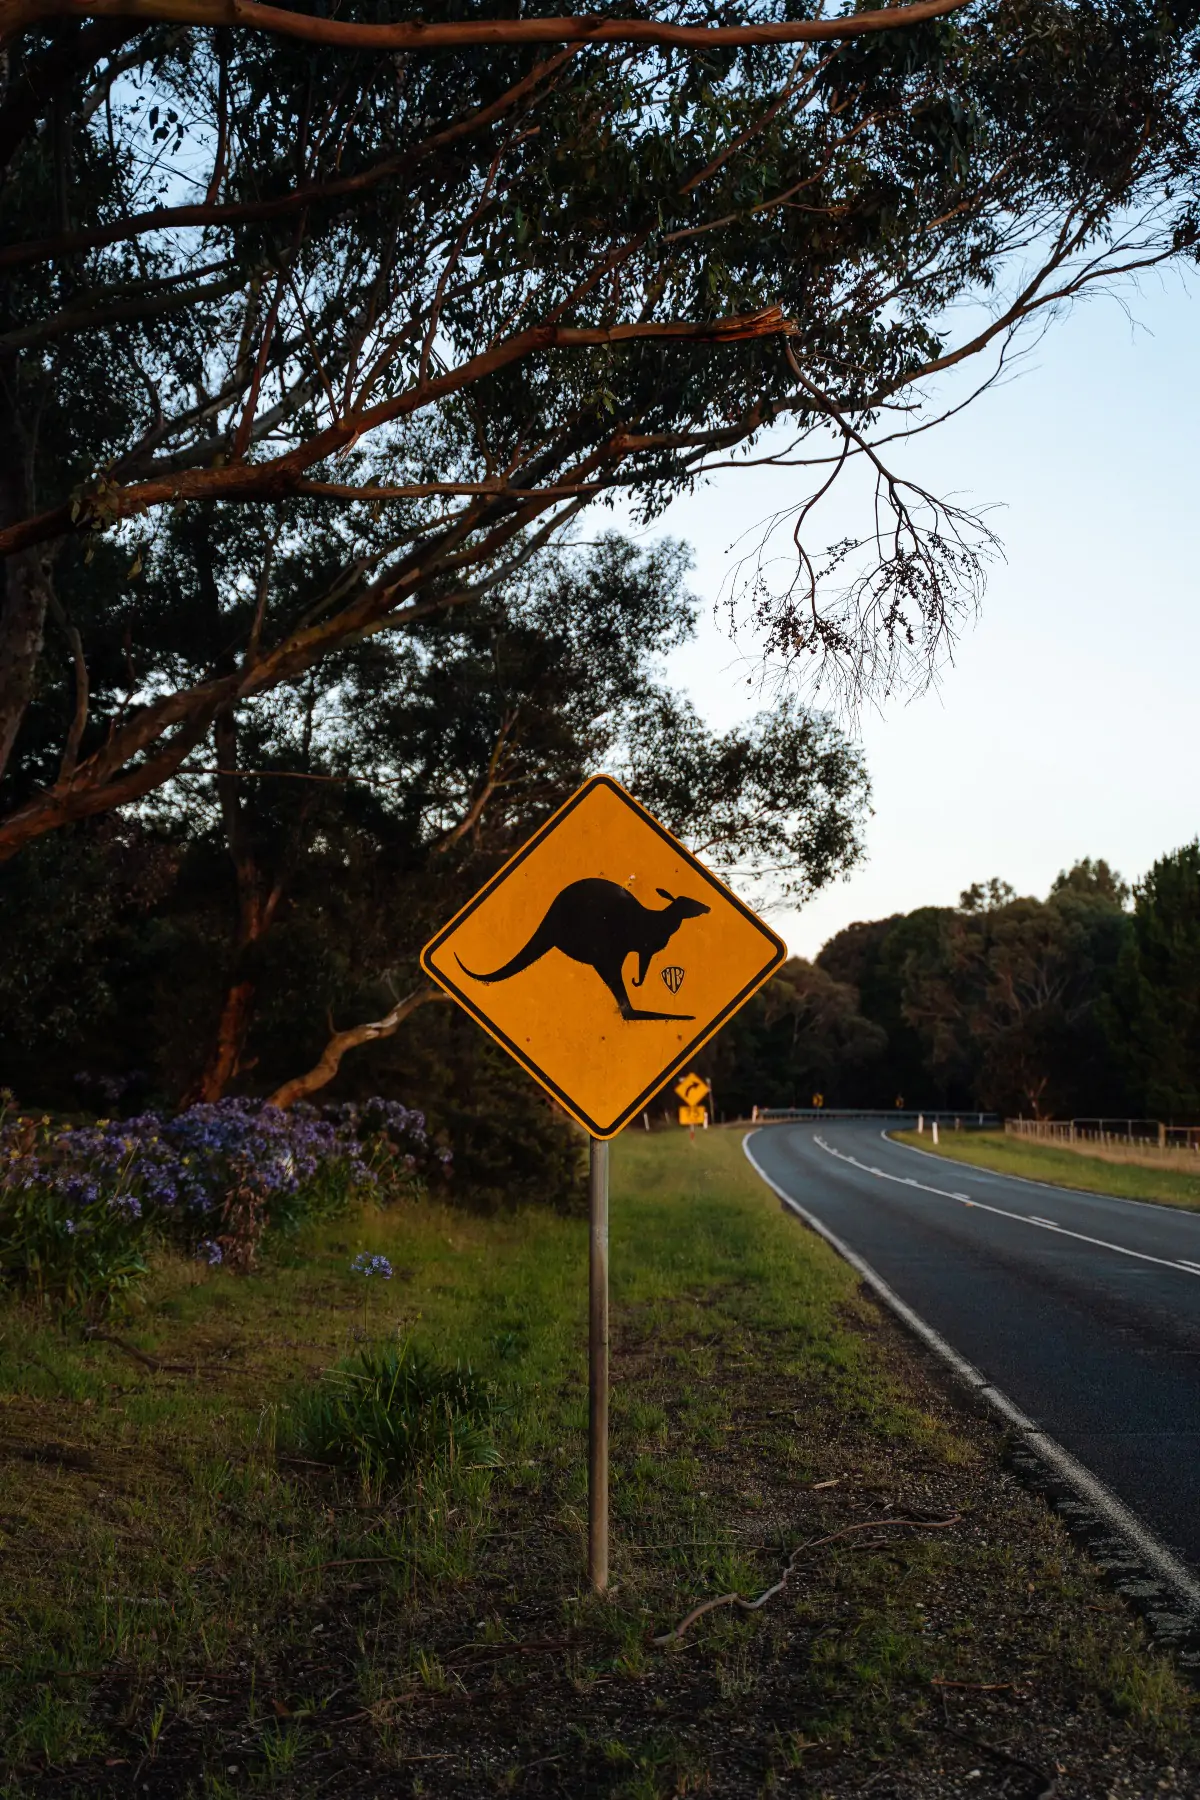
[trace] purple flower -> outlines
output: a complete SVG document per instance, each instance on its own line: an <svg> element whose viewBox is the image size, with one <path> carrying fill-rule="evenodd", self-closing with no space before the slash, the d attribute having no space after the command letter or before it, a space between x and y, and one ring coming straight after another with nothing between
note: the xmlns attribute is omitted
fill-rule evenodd
<svg viewBox="0 0 1200 1800"><path fill-rule="evenodd" d="M8 1095L0 1095L0 1194L20 1195L22 1207L43 1197L63 1234L120 1233L143 1219L170 1230L190 1248L202 1237L197 1254L215 1266L223 1259L214 1238L224 1208L233 1196L252 1196L270 1223L274 1200L294 1195L328 1171L335 1183L333 1193L386 1189L394 1177L406 1183L449 1164L449 1152L434 1150L423 1113L382 1097L320 1108L302 1104L286 1112L244 1096L192 1106L173 1116L153 1111L73 1127L20 1114ZM393 1278L388 1258L367 1253L354 1264L357 1273Z"/></svg>
<svg viewBox="0 0 1200 1800"><path fill-rule="evenodd" d="M206 1260L210 1267L222 1264L223 1254L219 1244L212 1240L207 1239L202 1241L198 1247L196 1254L198 1260Z"/></svg>
<svg viewBox="0 0 1200 1800"><path fill-rule="evenodd" d="M362 1252L356 1258L352 1266L352 1271L360 1273L367 1277L377 1274L384 1279L392 1279L393 1269L388 1259L381 1255Z"/></svg>

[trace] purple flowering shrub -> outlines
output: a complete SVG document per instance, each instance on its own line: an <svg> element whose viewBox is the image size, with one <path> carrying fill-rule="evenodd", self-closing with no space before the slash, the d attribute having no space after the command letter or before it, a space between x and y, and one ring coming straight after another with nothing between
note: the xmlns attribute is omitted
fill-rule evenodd
<svg viewBox="0 0 1200 1800"><path fill-rule="evenodd" d="M145 1242L151 1233L209 1262L243 1270L253 1267L267 1230L292 1231L307 1219L335 1214L355 1197L371 1191L384 1199L420 1194L427 1180L445 1173L445 1157L430 1144L423 1115L386 1099L323 1109L300 1104L287 1113L250 1098L191 1106L173 1117L156 1112L72 1127L18 1113L10 1095L0 1095L0 1281L70 1306L112 1303L146 1273Z"/></svg>
<svg viewBox="0 0 1200 1800"><path fill-rule="evenodd" d="M71 1311L113 1307L132 1294L148 1272L143 1214L136 1200L126 1195L98 1201L89 1179L78 1176L49 1188L19 1185L0 1188L0 1277L42 1303L52 1303Z"/></svg>

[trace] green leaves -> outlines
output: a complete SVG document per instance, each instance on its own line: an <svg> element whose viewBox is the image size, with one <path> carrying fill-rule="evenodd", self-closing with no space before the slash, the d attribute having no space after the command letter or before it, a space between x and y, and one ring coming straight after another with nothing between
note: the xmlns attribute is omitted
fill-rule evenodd
<svg viewBox="0 0 1200 1800"><path fill-rule="evenodd" d="M50 830L169 768L172 733L202 733L214 656L231 676L254 647L252 686L294 680L403 610L441 605L452 583L484 595L500 569L571 516L577 487L627 494L641 518L654 517L708 466L785 422L812 457L787 565L741 598L770 656L816 658L856 693L921 680L983 584L987 528L883 470L860 532L828 545L806 511L830 452L855 462L890 407L923 426L921 390L967 309L992 305L996 321L969 353L1001 348L1026 317L1120 268L1129 221L1141 220L1140 262L1194 252L1199 212L1195 13L1164 20L1155 1L983 0L952 18L839 46L685 54L587 43L561 55L511 49L409 58L312 50L252 31L131 31L119 61L66 67L51 129L41 100L21 116L1 197L0 347L0 445L30 445L28 529L61 540L53 565L98 680L67 807L43 788L20 831ZM232 630L216 644L200 589L175 584L168 613L185 646L154 665L163 708L131 710L113 651L111 579L118 581L138 692L147 667L129 618L158 633L96 548L103 531L145 589L155 552L133 544L130 487L158 515L237 508L260 536L285 510L276 568L294 570L313 529L330 550L321 581L269 593L262 615L243 587L220 601ZM793 325L787 355L777 336L629 342L602 356L549 342L554 329L693 326L773 308ZM49 634L33 711L38 771L60 761L75 714L75 672ZM347 465L318 434L384 398L403 398L404 412L363 432ZM121 764L101 769L86 750L116 741ZM304 509L296 483L321 482L321 506ZM374 0L353 0L348 17L372 17ZM390 496L358 500L354 480ZM44 729L57 706L55 754Z"/></svg>

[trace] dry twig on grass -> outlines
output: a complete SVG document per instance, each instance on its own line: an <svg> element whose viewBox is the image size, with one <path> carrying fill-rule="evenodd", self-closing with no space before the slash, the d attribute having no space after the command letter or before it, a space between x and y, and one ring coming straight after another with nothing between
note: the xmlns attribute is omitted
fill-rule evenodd
<svg viewBox="0 0 1200 1800"><path fill-rule="evenodd" d="M947 1679L935 1676L930 1678L930 1684L940 1689L966 1690L980 1692L1016 1691L1015 1684L1010 1682L988 1683L980 1683Z"/></svg>
<svg viewBox="0 0 1200 1800"><path fill-rule="evenodd" d="M98 1341L113 1345L155 1372L175 1372L193 1374L197 1372L197 1365L166 1362L140 1349L126 1340L113 1334L107 1333L93 1327L87 1329L86 1334L89 1341Z"/></svg>
<svg viewBox="0 0 1200 1800"><path fill-rule="evenodd" d="M118 1348L155 1372L172 1372L192 1375L199 1373L229 1373L228 1367L224 1365L177 1363L163 1360L143 1351L128 1341L114 1334L107 1333L94 1327L88 1327L86 1333L88 1340L106 1343Z"/></svg>
<svg viewBox="0 0 1200 1800"><path fill-rule="evenodd" d="M751 1600L736 1591L703 1602L686 1615L670 1632L652 1638L655 1647L664 1647L679 1640L698 1619L712 1611L732 1605L745 1612L756 1612L785 1588L801 1557L806 1553L865 1530L901 1527L921 1529L942 1529L961 1522L961 1514L942 1520L877 1519L861 1522L824 1537L804 1542L796 1546L784 1567L780 1579L756 1598Z"/></svg>

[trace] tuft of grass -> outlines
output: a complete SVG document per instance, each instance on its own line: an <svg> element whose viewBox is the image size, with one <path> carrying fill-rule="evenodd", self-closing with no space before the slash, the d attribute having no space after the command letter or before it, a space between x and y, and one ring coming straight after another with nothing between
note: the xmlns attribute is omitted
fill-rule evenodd
<svg viewBox="0 0 1200 1800"><path fill-rule="evenodd" d="M1200 1168L1197 1172L1114 1161L1063 1146L1017 1138L998 1132L943 1133L935 1148L928 1133L920 1135L912 1131L891 1132L893 1140L958 1162L1049 1184L1133 1200L1148 1201L1200 1211Z"/></svg>
<svg viewBox="0 0 1200 1800"><path fill-rule="evenodd" d="M465 1365L443 1366L410 1342L367 1348L328 1371L320 1384L304 1393L293 1406L297 1446L314 1457L356 1472L365 1487L406 1477L420 1467L436 1463L494 1466L500 1460L488 1429L494 1406L489 1388Z"/></svg>

